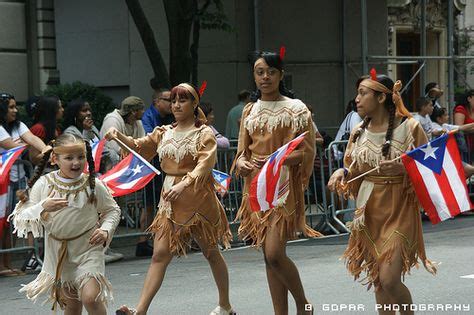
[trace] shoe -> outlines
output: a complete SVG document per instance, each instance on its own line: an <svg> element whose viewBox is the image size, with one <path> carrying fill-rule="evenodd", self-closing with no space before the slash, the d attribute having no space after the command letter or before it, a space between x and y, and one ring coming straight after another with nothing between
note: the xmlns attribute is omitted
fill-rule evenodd
<svg viewBox="0 0 474 315"><path fill-rule="evenodd" d="M28 270L34 271L38 269L38 268L41 269L39 262L34 255L33 255L25 266L27 271Z"/></svg>
<svg viewBox="0 0 474 315"><path fill-rule="evenodd" d="M230 310L227 310L220 306L218 306L208 315L234 315L238 314L231 308Z"/></svg>
<svg viewBox="0 0 474 315"><path fill-rule="evenodd" d="M141 242L137 243L136 248L135 256L138 257L151 257L153 254L153 247L146 241Z"/></svg>
<svg viewBox="0 0 474 315"><path fill-rule="evenodd" d="M104 254L105 258L105 262L106 264L112 262L120 260L124 258L124 255L120 253L112 251L109 247Z"/></svg>

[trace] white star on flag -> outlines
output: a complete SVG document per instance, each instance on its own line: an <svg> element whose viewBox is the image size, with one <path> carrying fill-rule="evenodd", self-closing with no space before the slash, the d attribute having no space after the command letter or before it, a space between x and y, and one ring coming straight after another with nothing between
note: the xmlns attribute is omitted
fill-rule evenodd
<svg viewBox="0 0 474 315"><path fill-rule="evenodd" d="M141 169L143 168L143 165L138 165L132 170L133 172L134 177L136 174L141 173Z"/></svg>
<svg viewBox="0 0 474 315"><path fill-rule="evenodd" d="M425 160L430 157L436 159L435 151L439 149L438 147L432 147L430 143L427 144L429 145L425 148L423 148L419 149L425 153L424 160Z"/></svg>

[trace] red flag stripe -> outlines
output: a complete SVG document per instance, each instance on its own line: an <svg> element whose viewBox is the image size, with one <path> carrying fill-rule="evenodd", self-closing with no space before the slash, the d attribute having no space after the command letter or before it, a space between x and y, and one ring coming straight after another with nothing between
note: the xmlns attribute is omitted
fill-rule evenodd
<svg viewBox="0 0 474 315"><path fill-rule="evenodd" d="M402 161L410 175L412 181L413 187L420 203L433 224L439 223L441 220L437 213L436 208L431 199L428 190L427 190L422 177L416 165L416 162L410 157L405 154L402 157Z"/></svg>
<svg viewBox="0 0 474 315"><path fill-rule="evenodd" d="M449 153L452 160L454 164L454 166L461 182L465 183L466 176L462 165L462 162L457 144L454 134L450 134L449 137L447 144L446 149ZM464 193L470 205L470 209L472 209L473 205L470 200L469 195L466 184L462 185Z"/></svg>
<svg viewBox="0 0 474 315"><path fill-rule="evenodd" d="M453 192L445 171L443 167L441 174L439 174L433 173L436 180L439 186L447 207L452 216L454 216L460 213L460 209L455 196ZM445 155L449 154L449 153L445 151ZM444 158L446 159L446 155Z"/></svg>

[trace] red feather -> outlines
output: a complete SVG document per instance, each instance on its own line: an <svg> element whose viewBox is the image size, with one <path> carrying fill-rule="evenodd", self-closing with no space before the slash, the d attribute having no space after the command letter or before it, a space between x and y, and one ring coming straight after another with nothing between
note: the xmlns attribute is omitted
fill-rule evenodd
<svg viewBox="0 0 474 315"><path fill-rule="evenodd" d="M377 74L375 68L372 68L370 71L370 75L372 80L377 81Z"/></svg>
<svg viewBox="0 0 474 315"><path fill-rule="evenodd" d="M207 81L204 80L202 83L200 88L199 89L199 96L202 97L202 94L203 96L205 90L206 90L207 85Z"/></svg>
<svg viewBox="0 0 474 315"><path fill-rule="evenodd" d="M281 46L280 49L279 55L281 60L284 60L285 55L286 51L286 50L285 46Z"/></svg>

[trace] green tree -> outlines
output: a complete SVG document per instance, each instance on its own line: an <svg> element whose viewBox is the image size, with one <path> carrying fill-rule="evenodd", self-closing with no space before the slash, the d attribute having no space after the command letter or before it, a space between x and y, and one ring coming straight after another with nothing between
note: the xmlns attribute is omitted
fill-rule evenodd
<svg viewBox="0 0 474 315"><path fill-rule="evenodd" d="M83 99L91 104L95 126L99 129L106 114L115 109L115 105L110 97L106 95L97 87L77 81L76 82L51 86L49 86L43 93L43 95L51 96L52 95L58 96L61 100L65 108L70 101L77 99Z"/></svg>

